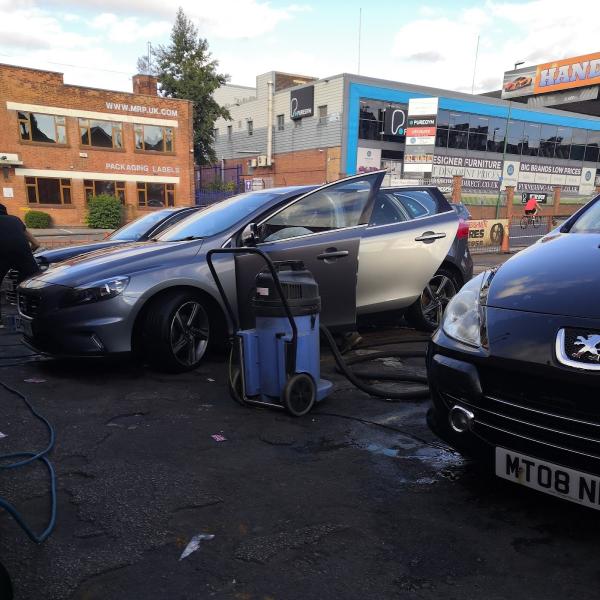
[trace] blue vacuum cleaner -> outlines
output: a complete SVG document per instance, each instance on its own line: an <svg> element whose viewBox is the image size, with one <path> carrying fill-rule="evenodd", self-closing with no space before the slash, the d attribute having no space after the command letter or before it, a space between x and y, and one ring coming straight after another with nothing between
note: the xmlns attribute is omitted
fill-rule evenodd
<svg viewBox="0 0 600 600"><path fill-rule="evenodd" d="M286 261L274 262L263 252L256 248L211 249L207 254L207 262L235 331L230 366L230 393L235 400L242 404L284 408L293 416L303 416L311 410L315 403L322 400L330 394L333 386L331 382L320 378L320 351L319 328L320 298L317 283L301 261ZM216 254L249 254L259 255L264 261L267 268L257 274L251 303L255 321L255 328L242 330L215 269L212 258ZM237 348L239 367L234 366L233 355Z"/></svg>

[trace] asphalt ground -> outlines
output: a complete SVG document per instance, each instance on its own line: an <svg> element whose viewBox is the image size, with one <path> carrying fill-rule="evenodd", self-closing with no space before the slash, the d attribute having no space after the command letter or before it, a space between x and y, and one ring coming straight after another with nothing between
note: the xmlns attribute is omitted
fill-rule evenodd
<svg viewBox="0 0 600 600"><path fill-rule="evenodd" d="M57 471L58 517L55 531L43 545L33 545L6 513L0 514L0 560L11 574L17 600L173 600L213 598L253 600L426 598L430 599L597 598L600 572L596 559L600 529L598 513L494 479L437 441L425 425L426 400L399 403L377 400L360 393L334 371L330 355L323 353L324 374L335 382L335 393L306 418L294 419L281 412L238 406L227 395L227 369L222 356L211 359L195 372L174 376L159 374L125 361L43 361L7 367L27 352L14 333L0 332L0 380L26 394L56 428L57 443L51 457ZM48 478L41 465L0 474L0 494L15 503L29 522L40 531L48 515ZM47 436L16 397L0 391L0 452L43 448ZM363 333L370 344L413 334L410 330L380 328ZM200 534L215 538L202 540L196 552L179 559L192 538ZM423 360L407 359L403 364L423 373ZM395 371L400 365L390 358L379 366Z"/></svg>

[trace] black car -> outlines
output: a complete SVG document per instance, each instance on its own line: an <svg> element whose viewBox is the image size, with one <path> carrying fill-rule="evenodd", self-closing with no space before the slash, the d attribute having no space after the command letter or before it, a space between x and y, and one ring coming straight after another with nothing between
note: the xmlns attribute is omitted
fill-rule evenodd
<svg viewBox="0 0 600 600"><path fill-rule="evenodd" d="M35 257L41 270L45 270L52 264L64 261L86 253L106 248L114 247L129 243L146 241L158 235L185 218L198 211L200 207L168 208L151 212L127 224L114 232L105 239L101 241L58 248L50 250L41 250L35 253ZM6 296L9 303L16 304L16 291L19 275L17 271L11 269L6 277Z"/></svg>
<svg viewBox="0 0 600 600"><path fill-rule="evenodd" d="M599 195L561 226L496 269L481 274L464 286L447 307L441 326L433 336L427 359L433 406L428 415L429 426L440 436L457 448L486 463L501 478L594 508L600 508L600 304L600 199Z"/></svg>

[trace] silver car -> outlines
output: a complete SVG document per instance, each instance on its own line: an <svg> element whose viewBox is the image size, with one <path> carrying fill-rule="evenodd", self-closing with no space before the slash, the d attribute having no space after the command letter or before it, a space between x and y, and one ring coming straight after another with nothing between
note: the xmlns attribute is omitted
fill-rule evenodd
<svg viewBox="0 0 600 600"><path fill-rule="evenodd" d="M35 349L53 355L108 355L134 352L142 355L153 367L174 372L196 368L210 344L224 344L231 331L205 259L208 249L256 244L274 260L301 259L317 279L322 300L322 323L340 329L352 327L358 316L386 311L401 312L415 303L443 262L447 271L453 266L444 262L457 232L459 218L440 191L433 187L381 188L384 170L347 178L318 188L288 187L251 192L228 199L186 218L153 241L99 251L63 262L24 282L19 289L18 304L24 330L24 340ZM238 307L243 322L248 322L248 300L257 272L263 267L252 254L237 257L221 256L214 261L233 305ZM414 208L414 218L407 217L407 203Z"/></svg>

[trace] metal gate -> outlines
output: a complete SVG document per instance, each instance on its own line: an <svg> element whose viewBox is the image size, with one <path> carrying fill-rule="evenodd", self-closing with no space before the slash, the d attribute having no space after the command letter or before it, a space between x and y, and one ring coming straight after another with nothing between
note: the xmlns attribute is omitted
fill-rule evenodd
<svg viewBox="0 0 600 600"><path fill-rule="evenodd" d="M244 191L244 184L242 178L242 166L224 167L221 165L215 165L211 166L200 166L195 168L195 200L197 205L202 206L207 206L240 193Z"/></svg>

